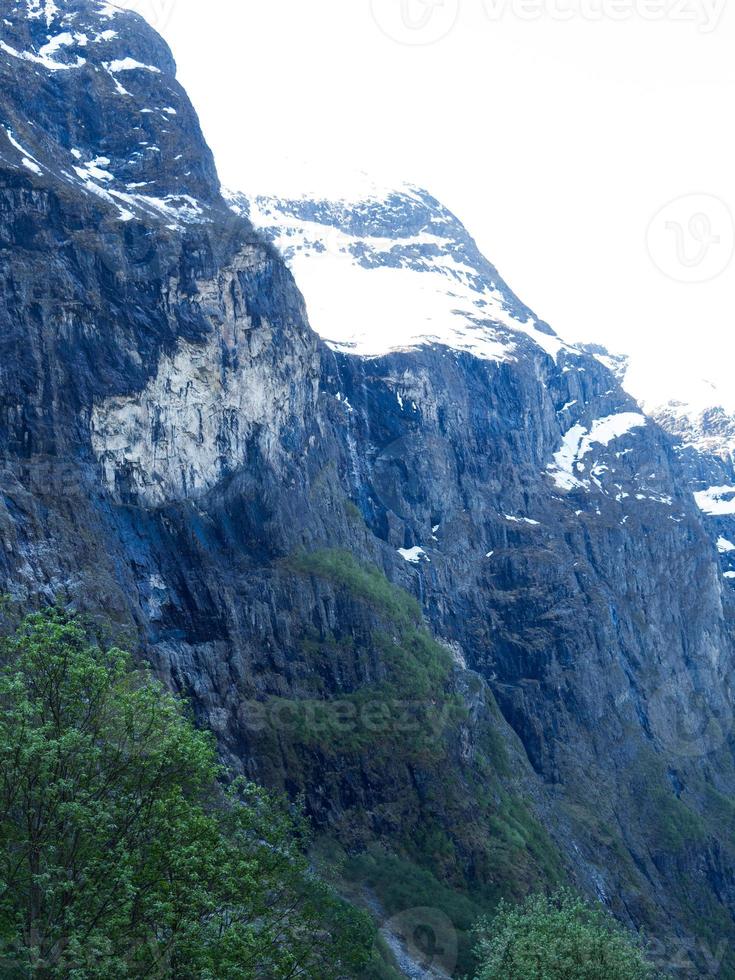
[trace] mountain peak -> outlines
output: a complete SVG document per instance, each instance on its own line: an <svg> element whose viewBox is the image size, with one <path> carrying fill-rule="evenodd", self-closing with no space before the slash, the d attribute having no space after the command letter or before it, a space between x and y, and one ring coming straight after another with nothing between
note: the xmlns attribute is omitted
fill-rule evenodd
<svg viewBox="0 0 735 980"><path fill-rule="evenodd" d="M414 184L394 175L372 173L363 169L336 164L326 165L289 157L276 166L270 161L266 171L248 173L245 181L250 197L277 198L283 201L303 201L339 203L356 206L362 203L379 203L398 195L409 196L424 193Z"/></svg>
<svg viewBox="0 0 735 980"><path fill-rule="evenodd" d="M580 353L567 345L517 297L482 253L460 220L427 191L412 184L375 181L364 174L335 180L332 193L296 172L279 193L226 193L234 211L246 215L275 242L293 271L306 300L312 326L334 349L369 357L426 346L439 345L497 362L515 358L530 343L555 359L563 350L572 355Z"/></svg>
<svg viewBox="0 0 735 980"><path fill-rule="evenodd" d="M56 184L102 203L116 220L159 220L176 227L205 218L209 209L222 207L214 159L202 136L196 114L176 78L176 66L168 46L140 15L97 0L15 0L0 24L0 80L5 98L0 108L0 163L34 181Z"/></svg>

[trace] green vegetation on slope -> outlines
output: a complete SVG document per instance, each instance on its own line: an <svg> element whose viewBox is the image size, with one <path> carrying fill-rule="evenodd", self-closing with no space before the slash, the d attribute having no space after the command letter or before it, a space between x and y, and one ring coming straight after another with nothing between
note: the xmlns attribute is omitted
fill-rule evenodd
<svg viewBox="0 0 735 980"><path fill-rule="evenodd" d="M362 564L349 552L328 549L294 555L288 561L289 570L322 578L372 609L374 621L366 642L351 635L337 636L306 632L299 642L312 670L318 667L317 673L327 673L343 666L348 675L361 656L378 661L374 677L367 683L358 683L351 689L327 693L323 698L303 698L296 704L274 697L268 710L283 719L291 710L292 735L303 744L316 745L332 754L400 744L406 755L428 757L436 753L441 734L465 714L458 698L446 690L451 668L451 655L445 647L435 641L423 623L420 606L407 592L391 584L377 568Z"/></svg>
<svg viewBox="0 0 735 980"><path fill-rule="evenodd" d="M429 634L416 599L390 582L379 569L362 564L347 551L325 550L291 556L288 569L329 582L336 596L335 633L309 633L298 642L312 678L329 677L322 695L291 704L291 718L301 720L277 732L278 749L292 773L310 762L302 748L320 752L320 784L323 788L332 772L350 773L350 785L359 785L366 776L379 780L367 808L340 796L341 815L329 831L349 853L336 880L358 896L360 885L375 897L387 918L401 917L417 907L431 907L451 925L459 974L472 969L472 922L493 907L501 897L520 899L536 887L555 887L566 879L556 846L524 802L518 782L518 764L507 751L501 714L481 680L464 679L468 690L463 697L453 681L451 653ZM481 720L470 719L468 702L484 703ZM366 684L355 673L356 663L372 679ZM339 632L342 618L350 623L350 632ZM334 676L344 683L345 690L334 689ZM394 796L381 795L390 786Z"/></svg>

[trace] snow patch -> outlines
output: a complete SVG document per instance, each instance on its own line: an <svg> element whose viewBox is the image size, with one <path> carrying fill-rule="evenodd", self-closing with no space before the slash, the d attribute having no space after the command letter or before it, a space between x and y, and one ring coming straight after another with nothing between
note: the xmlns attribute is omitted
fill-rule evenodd
<svg viewBox="0 0 735 980"><path fill-rule="evenodd" d="M422 560L429 562L430 560L423 548L417 546L410 549L400 548L398 552L404 560L413 564L419 564Z"/></svg>
<svg viewBox="0 0 735 980"><path fill-rule="evenodd" d="M613 440L621 438L636 429L647 425L647 419L640 413L627 412L613 415L593 421L589 429L578 422L564 435L561 448L554 454L554 463L547 468L557 486L561 489L588 488L590 484L588 480L582 479L578 474L584 470L583 460L593 449L595 445L608 446Z"/></svg>
<svg viewBox="0 0 735 980"><path fill-rule="evenodd" d="M84 38L82 43L86 43L87 39L85 35L73 35L69 32L63 32L50 38L47 44L41 47L38 52L39 57L43 59L48 59L60 49L65 46L70 46L76 43L76 37Z"/></svg>
<svg viewBox="0 0 735 980"><path fill-rule="evenodd" d="M141 210L153 216L165 218L173 222L171 227L178 228L183 224L201 221L204 215L204 209L198 201L189 195L182 194L176 195L168 195L163 198L140 194L132 194L115 190L110 190L111 195L134 209Z"/></svg>
<svg viewBox="0 0 735 980"><path fill-rule="evenodd" d="M735 515L735 486L715 486L694 494L695 500L699 508L706 514L710 516L724 516Z"/></svg>
<svg viewBox="0 0 735 980"><path fill-rule="evenodd" d="M19 143L13 135L11 130L6 128L5 132L11 144L21 155L21 162L24 167L37 175L42 175L42 170L40 165L36 158Z"/></svg>
<svg viewBox="0 0 735 980"><path fill-rule="evenodd" d="M132 93L129 92L119 81L115 74L114 74L108 70L107 74L112 81L115 87L117 94L128 97L132 97ZM146 110L141 110L142 113Z"/></svg>
<svg viewBox="0 0 735 980"><path fill-rule="evenodd" d="M74 165L73 169L84 182L91 180L101 180L105 182L115 180L114 175L104 168L110 164L109 159L104 157L98 157L93 160L85 163L78 167Z"/></svg>
<svg viewBox="0 0 735 980"><path fill-rule="evenodd" d="M154 66L144 64L129 57L104 63L105 69L113 74L121 72L137 70L143 70L157 74L161 74L160 69Z"/></svg>
<svg viewBox="0 0 735 980"><path fill-rule="evenodd" d="M53 0L26 0L27 12L29 19L35 19L43 17L48 28L58 13L59 9Z"/></svg>
<svg viewBox="0 0 735 980"><path fill-rule="evenodd" d="M30 51L19 51L8 44L4 41L0 39L0 50L17 59L40 65L50 71L72 70L81 67L86 64L86 60L78 55L76 64L70 64L54 61L52 58L43 56Z"/></svg>

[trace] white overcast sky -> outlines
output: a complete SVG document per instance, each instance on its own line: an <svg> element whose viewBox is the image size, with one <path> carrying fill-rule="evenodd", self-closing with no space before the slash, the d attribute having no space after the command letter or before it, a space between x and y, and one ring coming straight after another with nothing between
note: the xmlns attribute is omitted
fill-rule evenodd
<svg viewBox="0 0 735 980"><path fill-rule="evenodd" d="M274 174L300 175L300 161L334 171L358 169L423 185L459 216L511 287L566 339L596 341L633 356L632 387L655 400L687 394L693 382L710 379L735 408L735 260L731 259L735 196L735 11L721 0L244 0L123 0L142 13L166 36L178 62L179 76L197 108L225 185L239 190L279 190Z"/></svg>

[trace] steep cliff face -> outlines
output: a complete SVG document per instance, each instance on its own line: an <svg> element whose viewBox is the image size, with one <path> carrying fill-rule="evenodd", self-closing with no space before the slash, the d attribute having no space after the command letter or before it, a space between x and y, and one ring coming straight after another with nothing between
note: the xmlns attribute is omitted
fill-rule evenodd
<svg viewBox="0 0 735 980"><path fill-rule="evenodd" d="M165 46L137 17L102 3L16 0L0 29L0 315L1 587L25 603L56 598L113 619L175 688L189 695L232 767L305 799L326 858L345 851L344 877L392 916L431 899L453 937L434 964L449 973L464 959L464 932L473 915L495 899L568 878L662 940L661 959L704 963L735 930L735 772L732 753L733 592L669 437L632 402L601 357L566 345L513 294L454 217L422 190L372 193L350 202L221 199L212 160ZM270 238L275 239L303 284L306 304ZM408 883L398 896L390 878Z"/></svg>
<svg viewBox="0 0 735 980"><path fill-rule="evenodd" d="M324 382L348 408L344 417L357 451L351 473L353 496L372 531L413 564L410 574L436 632L458 644L468 665L488 679L502 711L553 799L554 818L580 877L625 916L644 922L654 902L676 918L675 904L710 909L703 917L720 915L699 890L704 878L719 894L731 874L723 868L720 844L704 843L717 825L713 792L728 793L732 624L731 585L717 565L716 549L674 446L621 389L615 375L625 371L600 350L584 351L565 346L515 298L452 216L426 194L409 189L351 203L233 197L236 208L251 215L281 247L303 284L313 323L335 352ZM348 263L362 295L377 294L385 287L378 269L390 269L394 280L382 299L381 356L355 358L344 353L364 340L341 321L322 283ZM427 268L435 291L461 297L465 310L402 334L391 300L399 288L392 273L405 274L411 294ZM468 351L460 332L478 327L465 312L473 302L478 320L491 293L490 344Z"/></svg>
<svg viewBox="0 0 735 980"><path fill-rule="evenodd" d="M682 481L690 486L698 506L703 513L705 526L715 541L725 579L735 588L735 416L715 400L708 408L684 403L674 403L655 409L653 415L662 427L672 435Z"/></svg>

